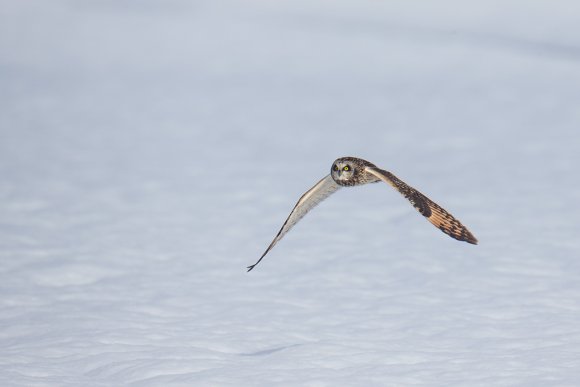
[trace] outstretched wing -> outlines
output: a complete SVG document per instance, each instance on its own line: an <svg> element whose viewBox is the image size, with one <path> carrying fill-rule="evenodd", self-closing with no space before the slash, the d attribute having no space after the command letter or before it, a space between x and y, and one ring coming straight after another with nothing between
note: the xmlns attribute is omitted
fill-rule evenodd
<svg viewBox="0 0 580 387"><path fill-rule="evenodd" d="M448 235L455 239L473 244L478 244L477 240L466 227L461 224L460 222L444 209L424 195L398 178L390 172L377 168L371 167L366 167L365 170L376 177L392 186L410 201L413 206L435 226Z"/></svg>
<svg viewBox="0 0 580 387"><path fill-rule="evenodd" d="M304 194L300 198L278 233L269 246L256 263L247 267L250 272L288 231L313 208L329 196L338 190L340 187L332 178L330 174L321 180L308 191Z"/></svg>

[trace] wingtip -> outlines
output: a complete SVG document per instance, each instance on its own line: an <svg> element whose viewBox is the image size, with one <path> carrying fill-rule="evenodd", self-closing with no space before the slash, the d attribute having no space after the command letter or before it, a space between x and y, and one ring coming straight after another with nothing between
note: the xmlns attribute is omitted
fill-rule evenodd
<svg viewBox="0 0 580 387"><path fill-rule="evenodd" d="M247 272L249 272L256 266L254 265L249 265L251 266L247 266Z"/></svg>
<svg viewBox="0 0 580 387"><path fill-rule="evenodd" d="M477 245L478 245L479 242L477 238L472 235L468 230L467 233L467 234L462 240L470 244Z"/></svg>
<svg viewBox="0 0 580 387"><path fill-rule="evenodd" d="M467 233L467 236L466 241L471 244L476 245L478 245L479 241L478 240L471 232L466 229Z"/></svg>

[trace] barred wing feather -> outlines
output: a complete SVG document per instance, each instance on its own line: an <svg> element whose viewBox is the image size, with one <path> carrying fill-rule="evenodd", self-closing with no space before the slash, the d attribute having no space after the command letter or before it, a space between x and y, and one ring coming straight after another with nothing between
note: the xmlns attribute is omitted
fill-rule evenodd
<svg viewBox="0 0 580 387"><path fill-rule="evenodd" d="M477 244L478 242L471 232L458 220L447 211L424 195L398 178L390 172L374 167L367 167L366 171L392 186L402 194L424 217L436 227L446 234L455 239L473 244Z"/></svg>

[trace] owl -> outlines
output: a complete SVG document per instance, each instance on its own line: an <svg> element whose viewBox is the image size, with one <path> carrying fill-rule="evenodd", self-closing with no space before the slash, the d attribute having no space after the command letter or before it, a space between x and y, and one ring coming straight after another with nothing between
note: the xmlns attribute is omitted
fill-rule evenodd
<svg viewBox="0 0 580 387"><path fill-rule="evenodd" d="M436 227L454 239L472 244L478 244L477 240L469 230L447 211L424 195L398 178L392 173L382 169L363 159L352 157L343 157L336 160L332 165L330 174L323 178L309 190L301 196L288 217L271 243L255 264L247 267L248 272L252 270L299 220L303 218L311 209L342 187L350 187L374 183L382 181L390 185L403 195L415 208L423 216Z"/></svg>

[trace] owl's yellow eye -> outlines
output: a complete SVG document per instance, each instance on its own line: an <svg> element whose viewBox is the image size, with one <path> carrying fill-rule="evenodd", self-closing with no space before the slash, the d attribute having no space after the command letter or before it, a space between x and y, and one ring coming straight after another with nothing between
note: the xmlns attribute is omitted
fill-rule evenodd
<svg viewBox="0 0 580 387"><path fill-rule="evenodd" d="M349 171L350 169L350 167L348 166L346 166L344 167L343 168L344 171Z"/></svg>

